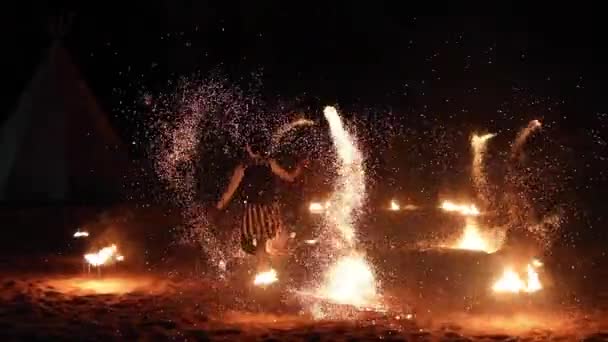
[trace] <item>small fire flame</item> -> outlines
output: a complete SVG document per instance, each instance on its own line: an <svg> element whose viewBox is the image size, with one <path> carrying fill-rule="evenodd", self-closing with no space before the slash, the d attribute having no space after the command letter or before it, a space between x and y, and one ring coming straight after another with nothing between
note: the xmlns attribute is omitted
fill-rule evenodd
<svg viewBox="0 0 608 342"><path fill-rule="evenodd" d="M95 253L91 253L84 255L84 259L92 266L100 266L105 264L114 260L117 261L124 261L124 256L117 254L117 247L114 243L113 245L103 248Z"/></svg>
<svg viewBox="0 0 608 342"><path fill-rule="evenodd" d="M254 285L259 286L265 286L269 285L278 281L278 277L277 273L274 269L270 269L270 270L258 273L255 277L254 280Z"/></svg>
<svg viewBox="0 0 608 342"><path fill-rule="evenodd" d="M480 251L488 251L488 244L481 235L477 226L475 225L466 225L462 236L456 245L456 248L460 249Z"/></svg>
<svg viewBox="0 0 608 342"><path fill-rule="evenodd" d="M539 276L535 268L541 267L542 263L538 260L534 260L526 266L526 277L523 277L511 267L506 267L501 278L495 282L492 288L494 292L501 293L533 293L542 289L542 285L540 281Z"/></svg>
<svg viewBox="0 0 608 342"><path fill-rule="evenodd" d="M85 231L81 231L79 230L75 232L73 236L74 238L87 237L89 236L89 233Z"/></svg>
<svg viewBox="0 0 608 342"><path fill-rule="evenodd" d="M478 208L473 204L459 204L446 200L441 204L440 208L446 211L451 212L456 212L462 215L467 216L479 216L480 212Z"/></svg>
<svg viewBox="0 0 608 342"><path fill-rule="evenodd" d="M401 209L399 204L398 204L396 200L392 199L394 200L391 200L389 209L392 211L399 211Z"/></svg>
<svg viewBox="0 0 608 342"><path fill-rule="evenodd" d="M325 286L320 289L320 296L338 304L348 304L360 307L374 305L377 298L376 284L375 277L370 266L363 256L358 254L353 253L338 260L329 270L326 276Z"/></svg>

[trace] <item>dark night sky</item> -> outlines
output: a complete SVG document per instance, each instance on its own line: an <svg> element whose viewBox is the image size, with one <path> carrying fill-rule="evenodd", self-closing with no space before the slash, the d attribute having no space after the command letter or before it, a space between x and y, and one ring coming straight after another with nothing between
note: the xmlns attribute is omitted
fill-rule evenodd
<svg viewBox="0 0 608 342"><path fill-rule="evenodd" d="M104 108L113 114L112 120L126 141L131 141L137 118L125 117L122 109L137 101L142 91L158 92L170 80L199 70L204 72L219 66L236 83L253 72L262 71L263 95L267 98L304 96L319 104L339 103L345 109L375 108L380 112L393 111L407 125L426 127L427 122L499 129L509 126L519 127L539 115L560 132L561 140L581 155L578 177L586 180L575 186L589 198L599 195L604 184L605 148L608 125L603 83L608 73L604 32L605 20L599 13L574 14L571 8L564 8L561 14L549 13L540 5L536 14L525 14L519 9L505 7L499 10L500 16L434 17L418 16L406 5L341 1L327 3L264 1L220 2L197 1L148 1L145 5L113 4L101 2L85 5L66 4L28 7L4 11L3 22L7 25L2 76L10 88L4 91L3 116L12 109L21 90L31 76L48 42L45 27L47 15L68 8L76 14L66 43Z"/></svg>

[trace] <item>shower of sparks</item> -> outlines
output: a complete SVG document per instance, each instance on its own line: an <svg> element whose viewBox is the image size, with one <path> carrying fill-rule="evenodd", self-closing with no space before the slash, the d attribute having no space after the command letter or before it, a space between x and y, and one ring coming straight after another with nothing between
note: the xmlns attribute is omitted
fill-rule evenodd
<svg viewBox="0 0 608 342"><path fill-rule="evenodd" d="M484 157L487 147L487 142L496 135L490 133L480 136L473 134L471 138L471 144L473 153L472 170L472 178L473 184L484 205L488 204L490 197L490 190L488 187L488 182L484 167Z"/></svg>
<svg viewBox="0 0 608 342"><path fill-rule="evenodd" d="M473 204L458 204L447 200L443 201L440 207L442 209L449 212L455 212L461 215L466 216L479 216L480 212L478 208Z"/></svg>
<svg viewBox="0 0 608 342"><path fill-rule="evenodd" d="M337 168L337 176L333 193L329 203L333 203L326 211L326 216L331 225L338 229L343 240L348 246L352 246L355 242L355 236L354 221L363 203L366 191L365 184L365 174L363 164L363 158L354 141L350 134L344 128L340 118L335 108L329 106L324 109L325 117L329 123L332 138L338 155Z"/></svg>
<svg viewBox="0 0 608 342"><path fill-rule="evenodd" d="M362 154L358 149L352 136L344 128L336 109L332 107L326 107L324 111L325 116L329 123L331 134L336 150L338 158L336 162L337 174L333 193L330 200L331 206L326 209L325 217L329 227L334 234L338 234L334 248L338 258L327 271L324 278L324 282L316 291L316 296L337 304L346 304L361 307L377 303L377 285L371 266L365 259L364 255L356 251L355 220L364 200L366 192L365 183L365 176Z"/></svg>

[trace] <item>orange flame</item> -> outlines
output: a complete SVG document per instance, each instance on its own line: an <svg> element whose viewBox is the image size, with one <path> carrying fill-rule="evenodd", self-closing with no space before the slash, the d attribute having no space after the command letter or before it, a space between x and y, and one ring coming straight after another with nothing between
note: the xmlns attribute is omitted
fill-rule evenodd
<svg viewBox="0 0 608 342"><path fill-rule="evenodd" d="M467 250L478 251L482 251L488 253L493 253L500 249L504 241L505 236L503 231L482 232L474 217L467 217L465 226L462 234L458 240L450 246L450 248Z"/></svg>
<svg viewBox="0 0 608 342"><path fill-rule="evenodd" d="M441 204L440 208L446 211L451 212L456 212L462 215L467 216L479 216L480 212L478 208L473 204L459 204L446 200Z"/></svg>
<svg viewBox="0 0 608 342"><path fill-rule="evenodd" d="M492 288L494 292L501 293L533 293L541 290L542 288L538 273L536 272L535 268L541 267L542 263L537 260L534 260L526 266L526 275L525 279L517 272L510 267L506 267L501 278L496 281Z"/></svg>
<svg viewBox="0 0 608 342"><path fill-rule="evenodd" d="M117 254L117 247L114 243L113 245L103 248L95 253L84 254L84 258L90 265L95 266L100 266L105 264L113 260L120 261L124 261L124 256Z"/></svg>

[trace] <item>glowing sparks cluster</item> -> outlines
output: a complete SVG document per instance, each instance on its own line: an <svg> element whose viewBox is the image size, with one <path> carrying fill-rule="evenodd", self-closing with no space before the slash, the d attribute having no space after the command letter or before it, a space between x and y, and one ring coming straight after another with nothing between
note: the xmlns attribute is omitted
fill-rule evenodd
<svg viewBox="0 0 608 342"><path fill-rule="evenodd" d="M536 269L542 266L541 262L537 260L534 260L526 266L526 276L523 277L511 267L506 267L500 279L496 281L492 287L493 291L500 293L533 293L541 290L542 286Z"/></svg>
<svg viewBox="0 0 608 342"><path fill-rule="evenodd" d="M449 212L455 212L464 216L479 216L480 212L478 208L473 204L458 204L447 200L443 201L440 207L442 209Z"/></svg>
<svg viewBox="0 0 608 342"><path fill-rule="evenodd" d="M362 255L355 253L342 257L329 270L326 275L326 280L324 285L320 290L323 296L339 304L347 304L361 307L374 304L377 298L375 278L370 266Z"/></svg>
<svg viewBox="0 0 608 342"><path fill-rule="evenodd" d="M278 281L278 277L277 273L274 269L270 269L270 270L258 273L255 277L254 280L254 285L259 286L265 286L269 285Z"/></svg>
<svg viewBox="0 0 608 342"><path fill-rule="evenodd" d="M84 259L91 265L97 267L109 263L113 261L123 261L125 257L119 254L118 253L117 245L113 244L103 248L95 253L84 254Z"/></svg>
<svg viewBox="0 0 608 342"><path fill-rule="evenodd" d="M353 245L355 238L354 221L358 210L362 206L366 190L365 185L365 175L363 165L363 158L354 141L350 134L344 128L340 118L335 108L329 106L324 109L325 117L329 123L331 134L338 156L337 166L338 174L332 196L330 200L332 206L326 210L326 216L329 222L340 231L342 237L348 245Z"/></svg>

